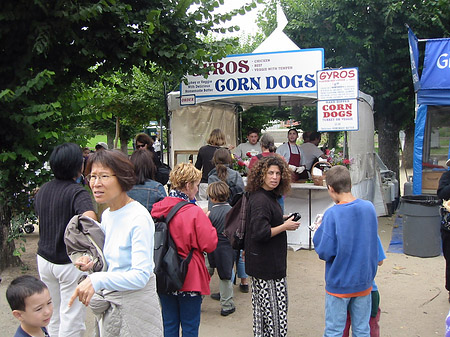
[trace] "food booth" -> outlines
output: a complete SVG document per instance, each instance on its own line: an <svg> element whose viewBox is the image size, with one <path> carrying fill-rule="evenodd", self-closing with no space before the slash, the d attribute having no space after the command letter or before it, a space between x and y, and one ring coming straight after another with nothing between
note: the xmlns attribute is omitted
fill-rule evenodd
<svg viewBox="0 0 450 337"><path fill-rule="evenodd" d="M198 149L205 144L210 132L219 127L226 135L228 144L236 146L239 117L238 106L244 111L253 106L312 106L317 104L316 72L324 68L324 49L299 49L282 31L279 26L252 54L231 55L213 65L214 69L207 78L199 76L187 76L187 84L181 84L180 91L169 93L168 100L170 127L169 145L171 166L181 162L195 161ZM359 114L359 129L348 133L349 158L354 158L351 170L354 192L356 196L373 201L379 215L386 215L386 209L381 190L381 185L376 163L373 138L366 135L374 135L373 108L373 98L360 92L357 103ZM302 215L301 226L296 231L288 232L288 243L292 249L312 248L312 237L314 233L309 228L317 214L321 214L333 204L326 187L307 183L293 183L290 194L285 197L285 213L298 212Z"/></svg>

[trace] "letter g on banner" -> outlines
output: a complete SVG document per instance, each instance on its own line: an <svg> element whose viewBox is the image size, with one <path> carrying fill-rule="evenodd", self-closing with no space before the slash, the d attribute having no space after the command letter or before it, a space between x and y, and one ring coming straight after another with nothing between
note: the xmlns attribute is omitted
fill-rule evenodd
<svg viewBox="0 0 450 337"><path fill-rule="evenodd" d="M427 41L425 51L425 55L423 71L420 83L421 89L450 89L450 38L444 38L440 39L432 39Z"/></svg>

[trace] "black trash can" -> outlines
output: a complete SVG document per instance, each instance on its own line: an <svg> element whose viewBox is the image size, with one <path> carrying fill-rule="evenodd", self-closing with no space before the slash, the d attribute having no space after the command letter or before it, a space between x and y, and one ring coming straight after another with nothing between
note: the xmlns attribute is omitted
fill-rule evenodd
<svg viewBox="0 0 450 337"><path fill-rule="evenodd" d="M408 255L420 257L433 257L441 254L440 216L439 212L440 200L437 196L429 195L408 195L401 198L401 203L399 212L403 215L403 243L404 253Z"/></svg>

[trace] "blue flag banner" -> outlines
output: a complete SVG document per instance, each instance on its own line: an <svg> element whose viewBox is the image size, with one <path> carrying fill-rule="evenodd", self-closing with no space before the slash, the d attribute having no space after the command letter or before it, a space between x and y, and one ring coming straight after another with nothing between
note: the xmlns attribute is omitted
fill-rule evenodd
<svg viewBox="0 0 450 337"><path fill-rule="evenodd" d="M410 28L408 28L408 36L409 48L411 64L412 77L414 86L414 91L416 92L419 90L420 86L419 82L418 65L419 56L418 45L418 39Z"/></svg>
<svg viewBox="0 0 450 337"><path fill-rule="evenodd" d="M450 38L443 39L433 39L426 42L424 65L420 86L421 89L450 89Z"/></svg>

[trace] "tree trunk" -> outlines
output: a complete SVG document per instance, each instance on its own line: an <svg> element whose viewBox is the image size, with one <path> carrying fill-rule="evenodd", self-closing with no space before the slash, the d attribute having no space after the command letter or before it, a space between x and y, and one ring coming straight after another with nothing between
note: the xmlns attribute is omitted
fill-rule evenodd
<svg viewBox="0 0 450 337"><path fill-rule="evenodd" d="M405 129L405 144L403 153L402 158L402 165L404 168L411 169L413 166L413 160L414 142L414 138L415 126L416 125L412 124Z"/></svg>
<svg viewBox="0 0 450 337"><path fill-rule="evenodd" d="M8 236L11 220L11 210L6 206L0 203L0 272L10 266L16 266L20 265L20 261L19 257L13 255L15 248L14 241L8 242Z"/></svg>
<svg viewBox="0 0 450 337"><path fill-rule="evenodd" d="M387 115L380 114L378 117L378 142L379 150L378 152L380 157L384 163L391 171L395 172L397 179L399 179L399 127L393 123L391 118Z"/></svg>
<svg viewBox="0 0 450 337"><path fill-rule="evenodd" d="M128 155L128 144L129 138L127 137L121 136L120 139L120 145L121 151Z"/></svg>

